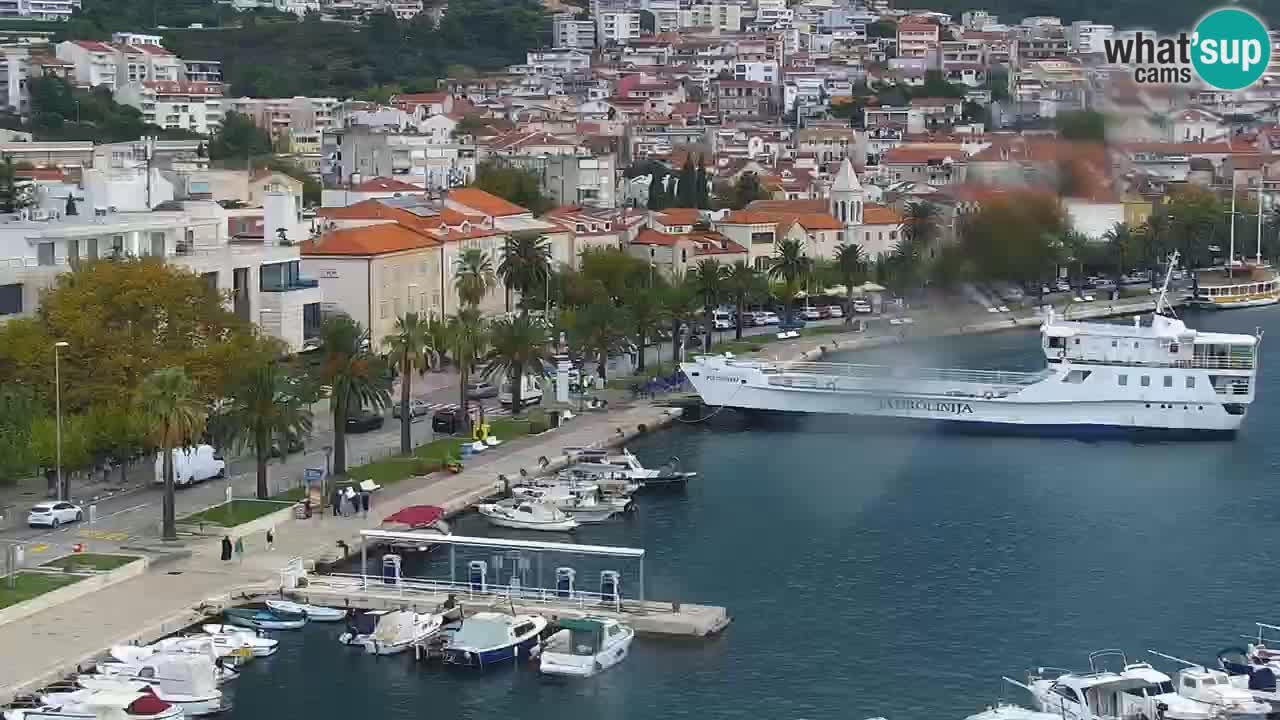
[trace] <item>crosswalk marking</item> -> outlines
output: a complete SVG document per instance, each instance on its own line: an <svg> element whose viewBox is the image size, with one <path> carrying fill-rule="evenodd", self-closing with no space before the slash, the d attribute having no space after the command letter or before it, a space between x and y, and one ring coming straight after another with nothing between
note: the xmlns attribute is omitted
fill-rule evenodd
<svg viewBox="0 0 1280 720"><path fill-rule="evenodd" d="M85 539L89 539L118 542L122 542L129 539L129 535L127 532L115 531L107 531L84 529L77 532L77 536Z"/></svg>
<svg viewBox="0 0 1280 720"><path fill-rule="evenodd" d="M486 416L493 416L510 415L511 409L499 406L495 407L485 406L483 411ZM439 402L429 404L428 407L433 412L438 410L447 409L453 409L457 407L457 403L445 403Z"/></svg>

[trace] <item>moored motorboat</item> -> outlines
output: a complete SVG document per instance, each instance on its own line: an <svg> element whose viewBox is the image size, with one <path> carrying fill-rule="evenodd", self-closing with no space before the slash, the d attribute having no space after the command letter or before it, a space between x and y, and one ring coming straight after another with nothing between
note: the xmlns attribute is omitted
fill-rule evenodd
<svg viewBox="0 0 1280 720"><path fill-rule="evenodd" d="M635 634L633 629L609 618L590 618L563 619L558 622L560 629L549 637L544 643L539 658L541 673L549 675L580 677L590 677L619 663L626 657Z"/></svg>
<svg viewBox="0 0 1280 720"><path fill-rule="evenodd" d="M982 712L969 716L964 720L1063 720L1063 716L1057 713L1044 712L1023 707L1018 705L1002 703L988 708Z"/></svg>
<svg viewBox="0 0 1280 720"><path fill-rule="evenodd" d="M269 610L246 608L230 608L223 611L228 623L248 628L266 630L286 630L299 629L306 624L307 618L302 615L284 614Z"/></svg>
<svg viewBox="0 0 1280 720"><path fill-rule="evenodd" d="M617 480L637 483L641 489L654 489L676 487L684 487L689 480L697 476L696 472L679 470L679 457L671 457L667 464L659 468L647 468L642 465L637 457L626 448L619 454L611 454L607 451L591 449L570 449L569 451L575 462L565 469L571 475Z"/></svg>
<svg viewBox="0 0 1280 720"><path fill-rule="evenodd" d="M181 709L158 698L149 690L133 692L107 692L81 689L71 692L46 694L39 697L42 706L5 711L5 720L180 720L183 716Z"/></svg>
<svg viewBox="0 0 1280 720"><path fill-rule="evenodd" d="M491 504L481 504L476 508L492 525L514 529L567 532L576 529L580 523L550 504L525 500L513 499Z"/></svg>
<svg viewBox="0 0 1280 720"><path fill-rule="evenodd" d="M1228 720L1261 719L1270 713L1271 704L1256 700L1252 691L1234 686L1227 673L1221 670L1211 669L1184 659L1151 650L1150 654L1184 665L1175 675L1174 685L1179 695L1194 701L1211 713L1213 717Z"/></svg>
<svg viewBox="0 0 1280 720"><path fill-rule="evenodd" d="M382 610L358 611L349 617L345 631L339 635L338 642L343 645L363 647L365 641L374 631L380 619L392 611Z"/></svg>
<svg viewBox="0 0 1280 720"><path fill-rule="evenodd" d="M588 487L561 486L553 487L534 487L521 486L512 488L512 493L516 498L549 504L563 512L580 523L586 524L602 522L632 506L630 498L620 498L617 502L605 498L594 486Z"/></svg>
<svg viewBox="0 0 1280 720"><path fill-rule="evenodd" d="M162 700L180 708L186 717L209 715L222 712L229 708L222 691L218 689L217 670L213 662L205 656L168 653L156 655L143 665L135 677L82 674L76 678L77 684L84 689L115 692L140 691L147 688Z"/></svg>
<svg viewBox="0 0 1280 720"><path fill-rule="evenodd" d="M239 644L249 647L255 657L267 657L277 652L279 641L266 637L263 632L239 626L219 624L205 624L200 627L206 634L189 636L195 638L209 637L215 644Z"/></svg>
<svg viewBox="0 0 1280 720"><path fill-rule="evenodd" d="M443 649L444 661L452 665L482 668L524 657L532 657L538 647L540 635L547 626L547 619L538 615L510 615L492 612L480 612L465 618L460 629L447 641Z"/></svg>
<svg viewBox="0 0 1280 720"><path fill-rule="evenodd" d="M367 654L388 655L397 654L431 638L439 632L443 625L443 619L441 615L430 613L419 613L409 610L399 610L385 614L379 619L375 628L362 642Z"/></svg>
<svg viewBox="0 0 1280 720"><path fill-rule="evenodd" d="M348 612L344 609L320 606L275 599L270 599L265 601L267 608L278 615L286 616L299 615L310 621L317 622L336 622L345 618Z"/></svg>

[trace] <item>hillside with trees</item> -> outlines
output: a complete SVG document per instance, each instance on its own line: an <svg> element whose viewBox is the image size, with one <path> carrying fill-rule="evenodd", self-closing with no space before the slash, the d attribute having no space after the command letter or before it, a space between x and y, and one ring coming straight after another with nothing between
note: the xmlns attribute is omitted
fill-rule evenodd
<svg viewBox="0 0 1280 720"><path fill-rule="evenodd" d="M1065 24L1075 20L1087 20L1115 25L1120 28L1143 27L1168 32L1186 30L1208 10L1221 5L1200 0L1126 0L1119 2L1112 0L986 0L980 3L973 0L932 0L916 6L953 14L958 21L961 13L973 9L983 9L999 16L1000 22L1015 23L1024 17L1045 15L1060 17ZM1267 19L1271 27L1280 26L1280 4L1272 0L1241 0L1234 5L1252 10Z"/></svg>

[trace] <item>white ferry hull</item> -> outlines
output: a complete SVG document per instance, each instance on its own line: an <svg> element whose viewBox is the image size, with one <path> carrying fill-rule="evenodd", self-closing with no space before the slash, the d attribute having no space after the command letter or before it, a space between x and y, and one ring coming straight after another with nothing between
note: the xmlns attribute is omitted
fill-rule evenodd
<svg viewBox="0 0 1280 720"><path fill-rule="evenodd" d="M1245 417L1242 406L1226 402L1209 387L1207 376L1200 380L1201 393L1191 393L1175 402L1153 402L1142 399L1086 399L1061 395L1061 375L1055 374L1006 397L986 397L980 388L970 396L929 392L913 393L889 389L848 389L785 387L767 384L767 376L753 370L720 364L686 363L683 368L706 406L791 413L826 414L922 420L1020 433L1042 433L1091 434L1097 431L1153 430L1193 436L1231 434L1241 426ZM1236 412L1227 411L1230 404Z"/></svg>

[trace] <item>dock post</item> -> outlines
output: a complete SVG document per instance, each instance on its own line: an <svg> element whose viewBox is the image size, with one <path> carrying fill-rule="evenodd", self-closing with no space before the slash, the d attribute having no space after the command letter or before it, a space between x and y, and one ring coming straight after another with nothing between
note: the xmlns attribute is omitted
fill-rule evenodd
<svg viewBox="0 0 1280 720"><path fill-rule="evenodd" d="M645 601L644 567L644 559L642 554L639 560L639 576L638 587L639 599L642 607Z"/></svg>
<svg viewBox="0 0 1280 720"><path fill-rule="evenodd" d="M362 538L361 547L361 564L362 590L368 590L367 581L367 543Z"/></svg>

